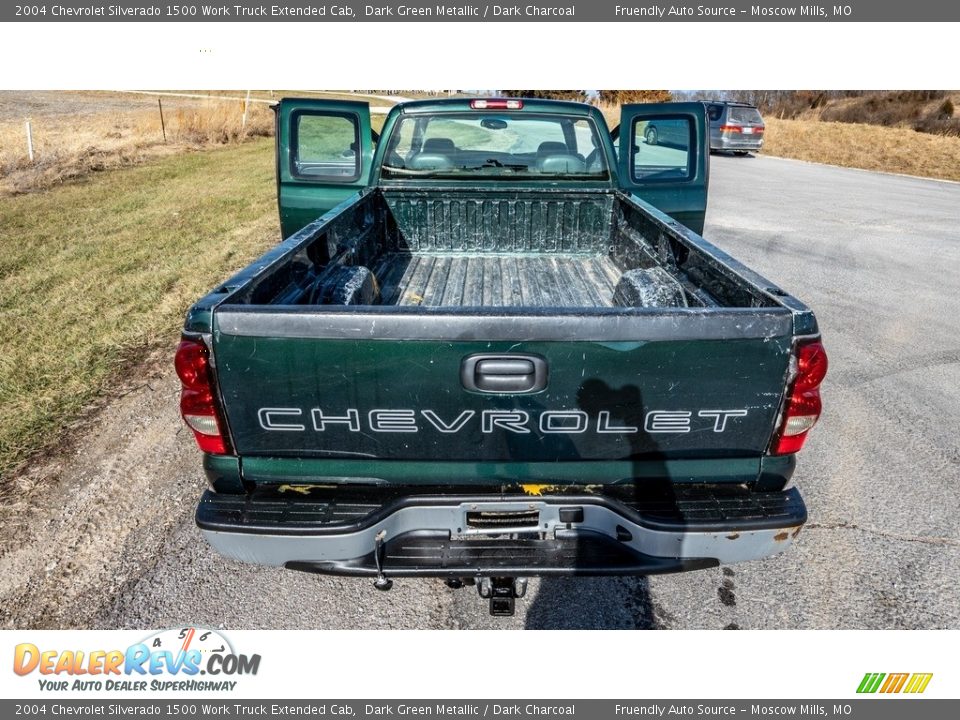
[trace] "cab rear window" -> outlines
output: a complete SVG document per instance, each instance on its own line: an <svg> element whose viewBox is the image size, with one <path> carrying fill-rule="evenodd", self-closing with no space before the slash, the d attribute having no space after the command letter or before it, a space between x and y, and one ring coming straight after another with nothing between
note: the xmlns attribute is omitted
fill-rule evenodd
<svg viewBox="0 0 960 720"><path fill-rule="evenodd" d="M383 179L420 178L473 179L479 177L494 179L524 179L607 180L610 175L599 133L592 120L587 118L490 111L484 112L419 114L401 118L394 127L383 163L382 175Z"/></svg>
<svg viewBox="0 0 960 720"><path fill-rule="evenodd" d="M728 113L728 119L734 122L754 124L762 124L762 119L760 113L756 108L734 107L730 107Z"/></svg>

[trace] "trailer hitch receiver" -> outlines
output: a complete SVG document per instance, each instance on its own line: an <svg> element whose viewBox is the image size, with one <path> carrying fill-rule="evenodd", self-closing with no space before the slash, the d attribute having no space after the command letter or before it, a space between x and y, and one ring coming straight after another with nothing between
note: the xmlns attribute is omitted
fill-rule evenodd
<svg viewBox="0 0 960 720"><path fill-rule="evenodd" d="M489 607L491 616L506 617L513 616L515 611L515 599L525 596L527 585L527 578L501 577L485 577L478 579L477 586L479 595L485 599L489 599Z"/></svg>

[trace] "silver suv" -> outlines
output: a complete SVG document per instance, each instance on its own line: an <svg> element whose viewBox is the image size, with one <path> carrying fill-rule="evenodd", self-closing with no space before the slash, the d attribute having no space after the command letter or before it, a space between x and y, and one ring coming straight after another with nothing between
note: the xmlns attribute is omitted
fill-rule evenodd
<svg viewBox="0 0 960 720"><path fill-rule="evenodd" d="M744 156L750 151L759 151L763 146L765 126L757 107L745 103L717 101L705 103L710 127L710 150L715 151L730 151Z"/></svg>

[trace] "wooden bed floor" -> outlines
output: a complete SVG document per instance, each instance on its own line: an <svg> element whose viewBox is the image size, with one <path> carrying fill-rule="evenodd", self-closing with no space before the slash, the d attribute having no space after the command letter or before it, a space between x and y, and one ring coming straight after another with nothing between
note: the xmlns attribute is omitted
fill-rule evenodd
<svg viewBox="0 0 960 720"><path fill-rule="evenodd" d="M380 285L381 303L396 305L519 307L609 307L621 272L608 257L599 255L550 255L544 254L514 255L410 254L392 253L380 258L373 271Z"/></svg>

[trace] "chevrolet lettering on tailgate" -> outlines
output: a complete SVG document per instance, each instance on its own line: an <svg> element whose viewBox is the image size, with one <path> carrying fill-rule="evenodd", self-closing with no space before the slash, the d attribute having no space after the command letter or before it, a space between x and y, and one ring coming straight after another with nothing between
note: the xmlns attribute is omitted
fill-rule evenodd
<svg viewBox="0 0 960 720"><path fill-rule="evenodd" d="M587 432L614 434L633 434L641 431L639 426L620 425L614 422L609 411L600 411L595 419L581 410L549 410L541 412L538 418L523 410L484 410L478 416L474 410L465 410L445 420L438 413L431 410L393 409L375 409L365 413L353 407L338 414L316 408L305 410L299 408L265 407L258 411L260 426L267 431L306 431L310 429L319 432L337 428L359 433L367 429L374 432L412 433L427 429L450 434L459 432L472 423L479 423L482 432L491 433L500 430L528 435L534 426L542 433L577 434ZM730 419L748 416L747 409L725 410L652 410L645 413L643 430L648 433L686 433L692 430L704 430L719 433L724 432ZM309 417L309 429L305 422Z"/></svg>

